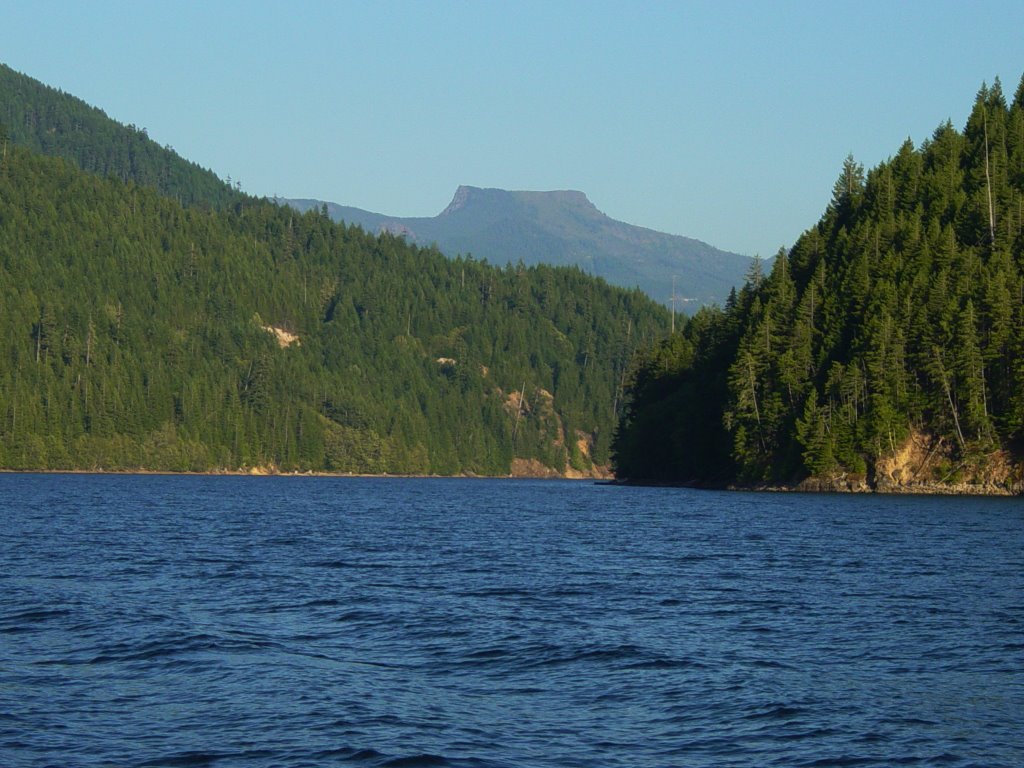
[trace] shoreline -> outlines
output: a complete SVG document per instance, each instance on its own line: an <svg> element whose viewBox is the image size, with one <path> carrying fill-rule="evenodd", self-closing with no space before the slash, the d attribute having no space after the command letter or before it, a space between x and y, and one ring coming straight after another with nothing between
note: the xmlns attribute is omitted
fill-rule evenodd
<svg viewBox="0 0 1024 768"><path fill-rule="evenodd" d="M467 471L451 474L413 473L379 473L335 472L323 470L282 470L272 463L232 468L219 467L207 470L171 470L136 467L117 469L94 467L18 469L0 466L0 474L69 474L183 476L268 477L405 478L529 479L552 479L602 481L606 482L614 479L607 465L592 465L589 470L578 470L568 465L561 471L545 465L534 459L517 459L513 460L509 474L488 475Z"/></svg>
<svg viewBox="0 0 1024 768"><path fill-rule="evenodd" d="M460 474L445 475L439 474L410 474L388 473L374 474L315 471L295 471L289 472L261 470L257 471L241 469L234 470L185 471L138 469L110 470L104 469L22 469L0 468L0 474L38 475L95 475L211 477L296 478L430 479L529 480L588 480L594 482L610 482L607 478L591 477L581 477L552 474L523 475L519 474L498 475Z"/></svg>
<svg viewBox="0 0 1024 768"><path fill-rule="evenodd" d="M1024 485L1007 487L993 483L983 484L946 484L935 482L925 482L903 485L888 483L878 486L872 486L864 482L857 484L833 482L810 478L797 484L765 483L761 484L719 483L704 483L677 481L614 479L604 482L611 485L647 487L686 488L696 490L768 493L815 494L821 495L912 496L981 497L1001 497L1008 498L1024 496Z"/></svg>
<svg viewBox="0 0 1024 768"><path fill-rule="evenodd" d="M869 485L866 481L852 482L809 478L797 484L773 483L745 484L726 482L719 483L630 479L626 478L560 475L552 473L535 474L481 475L471 473L447 475L435 474L400 474L338 473L322 471L269 471L265 468L199 471L184 471L137 469L112 470L100 469L22 469L0 468L0 475L80 475L287 478L428 479L585 481L600 485L632 487L682 488L703 491L725 491L755 493L830 494L851 495L982 497L1024 497L1024 487L987 484L922 482L902 485L885 482L881 487Z"/></svg>

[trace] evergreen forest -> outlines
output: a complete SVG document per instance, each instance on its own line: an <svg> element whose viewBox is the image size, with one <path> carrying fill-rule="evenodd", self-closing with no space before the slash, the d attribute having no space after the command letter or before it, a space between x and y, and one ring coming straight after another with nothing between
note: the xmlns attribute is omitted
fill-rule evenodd
<svg viewBox="0 0 1024 768"><path fill-rule="evenodd" d="M644 350L631 369L628 400L614 445L617 474L626 478L694 483L794 484L816 478L877 487L927 475L937 482L1020 482L1021 477L992 472L997 465L1019 466L1024 433L1024 79L1009 104L998 79L980 89L963 131L946 121L918 148L908 139L892 157L868 172L850 156L844 163L824 215L788 250L779 251L768 270L756 265L724 307L701 310L677 333ZM910 467L899 463L916 445L919 456Z"/></svg>
<svg viewBox="0 0 1024 768"><path fill-rule="evenodd" d="M0 62L0 125L4 126L6 140L40 154L64 158L87 172L151 187L187 206L223 209L243 197L239 188L223 181L212 172L182 158L169 146L163 147L148 137L147 130L133 125L125 126L109 118L102 110L20 73Z"/></svg>
<svg viewBox="0 0 1024 768"><path fill-rule="evenodd" d="M573 268L496 266L467 257L452 259L392 235L375 235L331 221L324 209L305 213L249 196L129 126L122 126L79 100L0 67L0 468L199 471L248 470L503 475L515 471L596 474L607 465L630 360L638 348L650 346L668 331L668 312L639 292L614 288Z"/></svg>

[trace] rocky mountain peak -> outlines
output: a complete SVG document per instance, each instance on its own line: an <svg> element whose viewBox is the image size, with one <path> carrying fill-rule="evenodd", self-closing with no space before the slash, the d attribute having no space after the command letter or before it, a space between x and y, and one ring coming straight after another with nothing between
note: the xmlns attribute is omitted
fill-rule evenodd
<svg viewBox="0 0 1024 768"><path fill-rule="evenodd" d="M478 191L478 188L472 187L465 185L460 185L457 189L452 200L446 208L439 214L442 216L448 215L457 211L465 206L473 192Z"/></svg>
<svg viewBox="0 0 1024 768"><path fill-rule="evenodd" d="M548 207L583 209L592 212L600 213L584 192L576 190L526 191L515 192L496 188L483 188L461 184L457 189L449 205L441 212L440 216L450 215L475 204L506 205L514 205L518 203L537 204Z"/></svg>

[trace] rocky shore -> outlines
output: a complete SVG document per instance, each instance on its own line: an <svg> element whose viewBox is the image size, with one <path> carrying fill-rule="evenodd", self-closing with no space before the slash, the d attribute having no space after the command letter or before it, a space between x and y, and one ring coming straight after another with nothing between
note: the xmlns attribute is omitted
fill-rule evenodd
<svg viewBox="0 0 1024 768"><path fill-rule="evenodd" d="M945 439L920 432L912 432L906 440L890 452L878 458L865 474L845 473L810 477L792 486L784 486L772 489L798 491L860 493L1015 496L1024 494L1024 461L1004 449L968 452L966 459L957 457L963 453Z"/></svg>

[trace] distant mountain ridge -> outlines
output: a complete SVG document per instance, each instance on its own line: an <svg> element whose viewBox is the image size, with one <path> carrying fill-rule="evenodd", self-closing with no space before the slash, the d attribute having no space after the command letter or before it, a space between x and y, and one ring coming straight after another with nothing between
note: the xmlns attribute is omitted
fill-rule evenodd
<svg viewBox="0 0 1024 768"><path fill-rule="evenodd" d="M332 219L358 225L371 232L389 231L421 245L435 244L448 255L469 254L496 264L513 263L577 266L618 286L637 287L663 304L671 301L673 279L679 308L693 308L712 303L723 304L732 287L741 285L752 260L748 257L724 251L696 239L664 233L618 221L601 212L582 191L570 190L544 191L513 191L460 185L448 206L435 217L398 217L312 199L279 199L301 211L325 206Z"/></svg>

